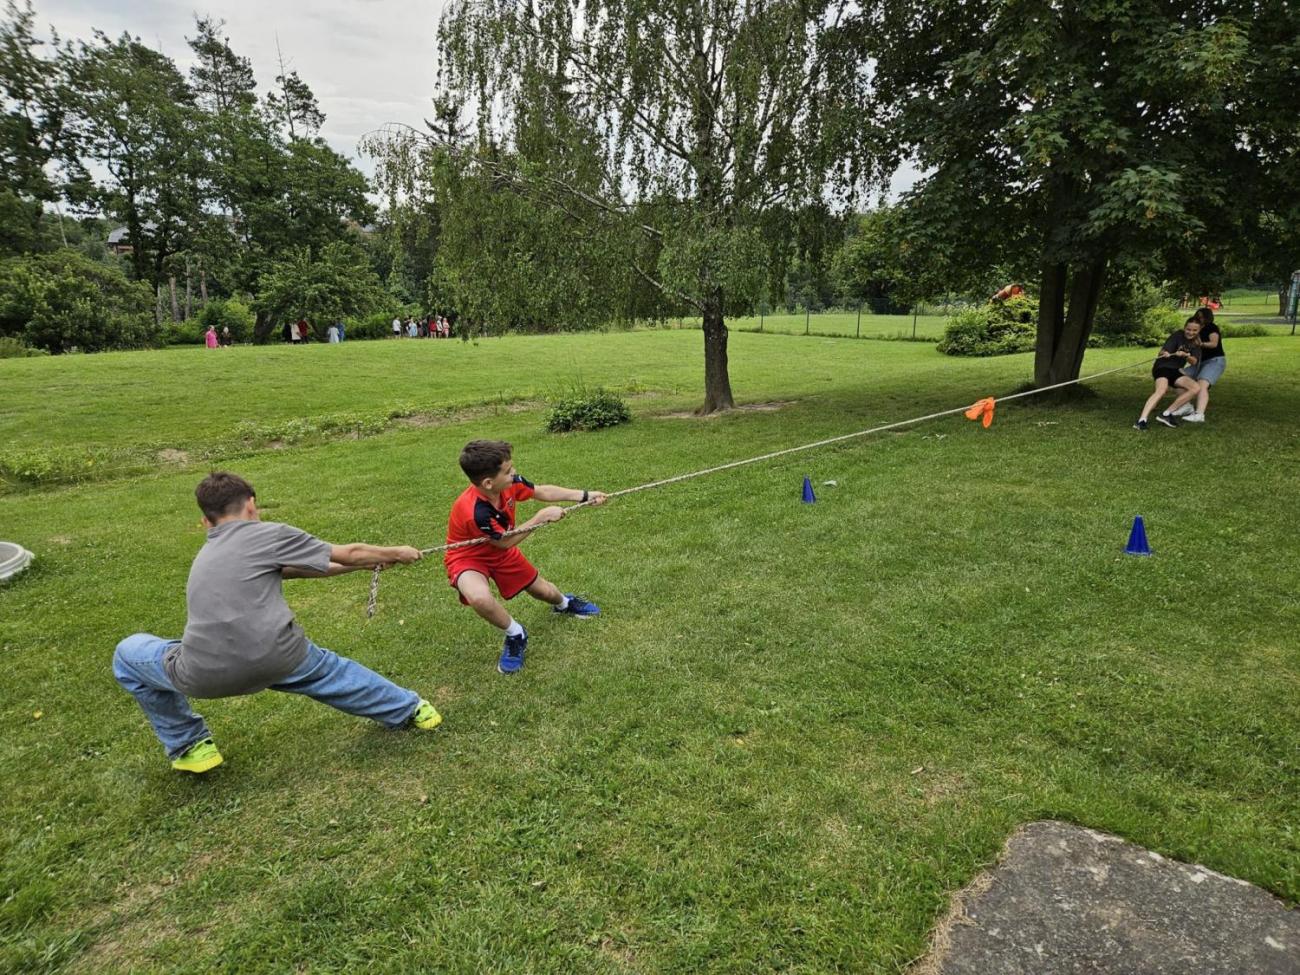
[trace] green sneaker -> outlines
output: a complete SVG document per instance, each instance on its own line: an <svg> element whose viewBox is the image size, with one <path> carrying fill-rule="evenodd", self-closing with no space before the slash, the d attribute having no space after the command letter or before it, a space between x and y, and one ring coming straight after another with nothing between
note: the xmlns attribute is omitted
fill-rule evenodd
<svg viewBox="0 0 1300 975"><path fill-rule="evenodd" d="M223 763L223 758L211 738L197 742L171 762L172 767L177 770L195 773L203 773Z"/></svg>
<svg viewBox="0 0 1300 975"><path fill-rule="evenodd" d="M430 702L422 699L410 720L414 727L421 730L432 730L442 723L442 717Z"/></svg>

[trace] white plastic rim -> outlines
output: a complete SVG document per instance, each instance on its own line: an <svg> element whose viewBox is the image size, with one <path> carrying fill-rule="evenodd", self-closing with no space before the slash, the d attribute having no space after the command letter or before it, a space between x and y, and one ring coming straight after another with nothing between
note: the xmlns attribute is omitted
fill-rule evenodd
<svg viewBox="0 0 1300 975"><path fill-rule="evenodd" d="M16 543L0 541L0 581L4 581L24 571L30 564L34 558L34 554Z"/></svg>

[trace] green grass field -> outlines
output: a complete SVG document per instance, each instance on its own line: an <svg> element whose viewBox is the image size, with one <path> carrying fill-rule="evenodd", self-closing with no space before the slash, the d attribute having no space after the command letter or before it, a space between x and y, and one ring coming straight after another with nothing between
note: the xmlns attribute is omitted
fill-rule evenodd
<svg viewBox="0 0 1300 975"><path fill-rule="evenodd" d="M914 319L912 315L875 315L865 311L860 316L854 312L826 311L807 315L803 313L789 314L783 313L737 318L728 321L728 326L734 330L793 335L807 335L909 340L914 339L936 341L942 336L946 319L944 314L920 314ZM699 327L699 318L688 320L694 327Z"/></svg>
<svg viewBox="0 0 1300 975"><path fill-rule="evenodd" d="M0 739L0 972L897 972L924 951L929 928L1019 823L1048 816L1078 822L1300 898L1300 602L1291 597L1300 572L1294 501L1300 459L1293 399L1300 363L1290 337L1228 340L1229 368L1204 426L1136 433L1129 426L1151 385L1143 367L1107 376L1069 406L1031 400L1002 405L991 430L954 418L634 495L547 528L525 546L547 577L602 604L599 620L552 620L539 605L511 604L532 635L527 667L514 679L496 675L497 636L456 601L437 560L385 574L377 617L364 620L368 575L286 583L287 597L310 636L430 696L446 719L436 734L390 733L308 701L271 693L202 703L227 763L202 779L172 773L137 706L110 677L113 645L132 631L181 632L188 567L203 538L191 490L208 465L224 462L253 480L267 516L333 540L437 545L461 481L455 453L472 436L511 439L520 471L535 480L611 490L1010 392L1028 379L1029 359L949 360L924 344L741 333L731 336L732 382L741 405L775 404L705 420L680 417L701 399L701 334L664 330L602 335L149 353L0 361L0 434L32 455L129 456L132 463L51 487L16 482L0 499L0 535L37 552L32 570L0 587L0 646L6 670ZM580 381L628 390L635 421L610 431L556 436L541 432L545 395ZM297 441L271 435L319 416L386 417L368 426L320 425ZM1145 516L1154 558L1121 554L1136 513ZM1140 360L1137 350L1090 351L1084 373ZM817 486L818 504L798 502L804 474Z"/></svg>

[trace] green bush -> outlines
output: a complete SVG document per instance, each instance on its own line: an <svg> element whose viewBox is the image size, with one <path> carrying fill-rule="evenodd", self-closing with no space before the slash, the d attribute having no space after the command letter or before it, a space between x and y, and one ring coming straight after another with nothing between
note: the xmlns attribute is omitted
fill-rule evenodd
<svg viewBox="0 0 1300 975"><path fill-rule="evenodd" d="M1186 317L1177 311L1159 286L1143 272L1118 270L1113 272L1104 288L1096 313L1088 345L1113 347L1134 346L1144 347L1161 344L1170 332L1181 327Z"/></svg>
<svg viewBox="0 0 1300 975"><path fill-rule="evenodd" d="M593 391L577 389L555 400L547 416L545 427L548 432L592 430L613 426L630 421L631 417L629 408L618 396L602 388Z"/></svg>
<svg viewBox="0 0 1300 975"><path fill-rule="evenodd" d="M357 318L345 318L345 340L380 339L391 336L391 321L395 314L391 311L386 312L376 312Z"/></svg>
<svg viewBox="0 0 1300 975"><path fill-rule="evenodd" d="M944 354L956 356L994 356L1032 351L1035 346L1037 301L1026 294L998 302L968 308L949 318L945 326L944 335L937 347Z"/></svg>
<svg viewBox="0 0 1300 975"><path fill-rule="evenodd" d="M75 250L63 249L52 252L13 258L0 263L0 336L18 337L27 345L58 353L78 350L87 352L155 345L160 334L153 319L151 295L145 285L129 281L116 267L91 260Z"/></svg>
<svg viewBox="0 0 1300 975"><path fill-rule="evenodd" d="M49 355L45 350L32 348L28 346L18 338L9 336L0 338L0 359L31 357Z"/></svg>
<svg viewBox="0 0 1300 975"><path fill-rule="evenodd" d="M204 334L207 328L200 324L199 318L192 318L186 321L164 323L162 330L162 338L164 343L168 345L202 345L205 341Z"/></svg>
<svg viewBox="0 0 1300 975"><path fill-rule="evenodd" d="M1272 333L1268 327L1261 324L1226 324L1219 323L1221 334L1225 337L1240 338L1268 336Z"/></svg>
<svg viewBox="0 0 1300 975"><path fill-rule="evenodd" d="M255 317L248 307L237 299L216 299L208 302L199 313L198 320L200 340L210 325L220 337L223 327L229 328L232 341L241 343L249 341L252 337Z"/></svg>

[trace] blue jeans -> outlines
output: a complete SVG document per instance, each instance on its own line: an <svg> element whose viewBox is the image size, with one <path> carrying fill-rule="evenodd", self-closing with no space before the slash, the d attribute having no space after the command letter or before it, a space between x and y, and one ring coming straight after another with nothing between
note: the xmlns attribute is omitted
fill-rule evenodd
<svg viewBox="0 0 1300 975"><path fill-rule="evenodd" d="M400 687L358 663L307 641L307 654L299 668L269 689L307 696L354 715L369 718L393 729L401 726L409 720L421 701L418 693ZM179 641L165 639L149 634L136 634L118 643L113 659L113 674L121 686L135 697L170 757L175 759L194 744L211 736L204 719L191 709L188 699L170 682L162 662L167 649Z"/></svg>

